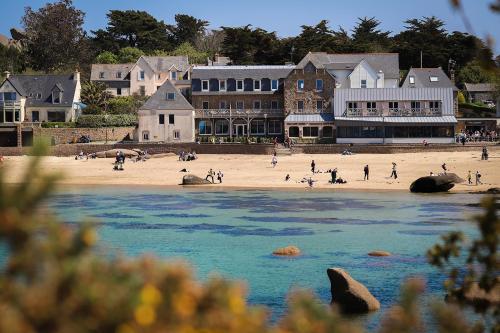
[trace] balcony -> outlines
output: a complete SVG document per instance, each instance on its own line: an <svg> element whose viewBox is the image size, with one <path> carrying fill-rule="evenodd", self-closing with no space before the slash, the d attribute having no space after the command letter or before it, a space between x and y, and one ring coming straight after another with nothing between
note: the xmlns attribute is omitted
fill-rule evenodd
<svg viewBox="0 0 500 333"><path fill-rule="evenodd" d="M284 109L195 109L195 118L226 118L233 117L231 118L240 117L260 117L264 118L279 117L284 117Z"/></svg>
<svg viewBox="0 0 500 333"><path fill-rule="evenodd" d="M420 117L437 117L442 116L442 112L441 108L390 108L386 109L372 108L347 108L342 115L345 117Z"/></svg>

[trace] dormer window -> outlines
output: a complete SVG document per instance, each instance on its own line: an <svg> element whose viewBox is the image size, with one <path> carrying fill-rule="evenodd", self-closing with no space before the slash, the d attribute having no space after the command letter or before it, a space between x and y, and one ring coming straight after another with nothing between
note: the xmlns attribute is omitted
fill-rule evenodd
<svg viewBox="0 0 500 333"><path fill-rule="evenodd" d="M177 80L177 73L176 71L172 71L171 73L170 71L171 80Z"/></svg>
<svg viewBox="0 0 500 333"><path fill-rule="evenodd" d="M236 83L236 90L239 91L243 91L244 89L244 87L243 80L237 80Z"/></svg>
<svg viewBox="0 0 500 333"><path fill-rule="evenodd" d="M261 81L259 80L254 80L254 91L260 91L261 89Z"/></svg>
<svg viewBox="0 0 500 333"><path fill-rule="evenodd" d="M104 72L100 72L99 74L99 78L102 79L104 79L105 73Z"/></svg>
<svg viewBox="0 0 500 333"><path fill-rule="evenodd" d="M122 79L122 73L121 72L117 72L116 74L116 78L120 79L121 77Z"/></svg>
<svg viewBox="0 0 500 333"><path fill-rule="evenodd" d="M202 91L209 91L209 81L207 80L202 80Z"/></svg>
<svg viewBox="0 0 500 333"><path fill-rule="evenodd" d="M271 90L274 91L278 90L279 83L278 80L274 79L272 80L271 81Z"/></svg>
<svg viewBox="0 0 500 333"><path fill-rule="evenodd" d="M436 76L431 76L429 78L431 83L432 82L438 82L439 80L440 79Z"/></svg>
<svg viewBox="0 0 500 333"><path fill-rule="evenodd" d="M361 80L361 88L367 88L367 80Z"/></svg>
<svg viewBox="0 0 500 333"><path fill-rule="evenodd" d="M62 92L56 90L52 92L52 103L55 104L60 104L61 102L62 96Z"/></svg>
<svg viewBox="0 0 500 333"><path fill-rule="evenodd" d="M414 83L415 85L415 77L413 76L409 76L409 83L413 85Z"/></svg>
<svg viewBox="0 0 500 333"><path fill-rule="evenodd" d="M219 80L219 91L226 91L227 87L226 86L226 80Z"/></svg>
<svg viewBox="0 0 500 333"><path fill-rule="evenodd" d="M167 96L167 100L175 100L175 93L169 93L171 92L167 93L166 98Z"/></svg>

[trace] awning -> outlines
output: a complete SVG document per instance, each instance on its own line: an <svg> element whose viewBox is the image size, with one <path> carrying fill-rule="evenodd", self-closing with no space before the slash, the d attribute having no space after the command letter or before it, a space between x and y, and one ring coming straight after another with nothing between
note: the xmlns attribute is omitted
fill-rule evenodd
<svg viewBox="0 0 500 333"><path fill-rule="evenodd" d="M316 114L293 114L289 115L285 118L285 122L298 123L302 122L303 123L316 123L329 122L333 122L334 118L333 114L331 113L320 113Z"/></svg>
<svg viewBox="0 0 500 333"><path fill-rule="evenodd" d="M457 123L457 119L453 116L441 116L439 117L336 117L335 119L336 123L350 122L351 123L369 123L392 124L449 124L453 124Z"/></svg>

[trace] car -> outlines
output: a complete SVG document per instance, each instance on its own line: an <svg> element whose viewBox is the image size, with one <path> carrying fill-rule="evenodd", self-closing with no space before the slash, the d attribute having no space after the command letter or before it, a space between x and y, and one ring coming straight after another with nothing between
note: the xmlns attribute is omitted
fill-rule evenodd
<svg viewBox="0 0 500 333"><path fill-rule="evenodd" d="M496 106L494 102L490 100L485 100L484 103L487 107L494 108Z"/></svg>

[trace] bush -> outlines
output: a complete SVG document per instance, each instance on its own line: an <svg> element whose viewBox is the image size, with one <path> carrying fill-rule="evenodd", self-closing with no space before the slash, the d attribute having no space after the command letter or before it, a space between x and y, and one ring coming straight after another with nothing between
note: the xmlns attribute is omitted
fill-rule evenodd
<svg viewBox="0 0 500 333"><path fill-rule="evenodd" d="M138 96L119 96L109 100L108 105L108 112L111 114L135 114L138 110L143 104L145 102L146 98Z"/></svg>
<svg viewBox="0 0 500 333"><path fill-rule="evenodd" d="M465 97L463 93L464 92L459 91L457 95L458 102L459 104L463 104L466 103Z"/></svg>
<svg viewBox="0 0 500 333"><path fill-rule="evenodd" d="M95 115L102 114L103 112L102 108L96 105L87 105L82 111L83 114L88 115Z"/></svg>
<svg viewBox="0 0 500 333"><path fill-rule="evenodd" d="M107 117L104 115L83 115L78 118L77 123L77 127L91 128L108 127L119 127L136 126L138 122L137 115L131 114L119 114L117 115L107 115Z"/></svg>
<svg viewBox="0 0 500 333"><path fill-rule="evenodd" d="M462 103L460 104L459 105L459 116L466 118L476 118L495 117L497 111L493 108L472 103Z"/></svg>
<svg viewBox="0 0 500 333"><path fill-rule="evenodd" d="M74 122L45 122L41 123L41 125L42 128L72 128L76 127L76 123Z"/></svg>

